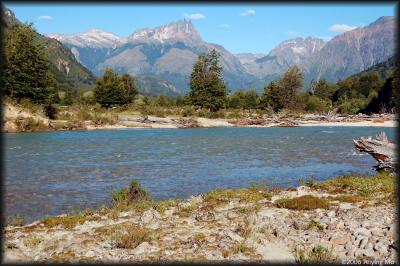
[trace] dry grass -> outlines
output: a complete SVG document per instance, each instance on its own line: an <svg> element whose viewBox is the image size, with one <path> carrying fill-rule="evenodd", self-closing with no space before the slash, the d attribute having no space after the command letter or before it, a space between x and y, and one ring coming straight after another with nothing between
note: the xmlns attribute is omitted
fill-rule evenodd
<svg viewBox="0 0 400 266"><path fill-rule="evenodd" d="M337 259L335 255L334 257L333 251L332 249L328 249L322 246L318 245L317 245L307 252L305 250L301 249L296 249L294 253L295 253L296 262L299 263L332 263L337 262Z"/></svg>
<svg viewBox="0 0 400 266"><path fill-rule="evenodd" d="M330 205L328 200L320 198L310 195L304 195L306 196L297 197L289 199L285 198L280 199L275 202L276 206L280 208L284 208L296 210L311 210L320 208L324 209L328 209Z"/></svg>
<svg viewBox="0 0 400 266"><path fill-rule="evenodd" d="M236 189L220 189L212 190L207 193L204 198L204 202L208 205L216 207L222 204L227 203L233 199L239 199L240 202L249 203L255 203L261 200L266 199L270 200L272 196L272 193L268 188L254 185L250 188Z"/></svg>
<svg viewBox="0 0 400 266"><path fill-rule="evenodd" d="M123 228L121 231L121 229L115 232L111 237L112 241L115 246L115 247L125 249L133 249L135 248L142 243L149 240L150 238L150 230L143 228L139 226L130 224L126 224Z"/></svg>
<svg viewBox="0 0 400 266"><path fill-rule="evenodd" d="M100 219L99 217L93 216L73 215L69 216L66 216L46 217L42 222L46 227L51 228L58 226L62 226L63 228L70 229L74 228L77 224L82 224L87 221L95 221Z"/></svg>

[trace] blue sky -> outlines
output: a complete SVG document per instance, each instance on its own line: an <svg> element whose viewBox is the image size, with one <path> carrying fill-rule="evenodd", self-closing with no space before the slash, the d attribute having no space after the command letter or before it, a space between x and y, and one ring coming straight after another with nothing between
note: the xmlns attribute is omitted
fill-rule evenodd
<svg viewBox="0 0 400 266"><path fill-rule="evenodd" d="M163 5L154 3L150 5L122 3L118 4L105 4L101 3L85 4L13 3L3 2L5 6L11 9L19 20L23 22L33 22L36 29L41 33L56 33L71 34L85 31L92 28L96 28L111 32L118 35L126 37L138 29L147 27L151 28L184 18L191 18L197 30L205 41L220 44L233 53L249 52L254 53L267 53L282 41L292 38L312 36L328 39L346 30L361 26L367 25L382 16L394 16L396 12L396 3L376 4L368 3L341 4L337 3L320 5L312 4L269 4L265 3L233 4L209 4L205 5L191 4L173 4Z"/></svg>

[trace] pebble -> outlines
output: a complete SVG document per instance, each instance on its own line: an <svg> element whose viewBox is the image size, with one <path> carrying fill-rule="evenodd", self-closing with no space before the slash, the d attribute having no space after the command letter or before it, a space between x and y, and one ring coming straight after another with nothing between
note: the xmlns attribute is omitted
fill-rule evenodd
<svg viewBox="0 0 400 266"><path fill-rule="evenodd" d="M384 236L384 234L383 230L375 227L376 228L372 228L371 230L371 234L374 236Z"/></svg>
<svg viewBox="0 0 400 266"><path fill-rule="evenodd" d="M335 217L336 215L335 211L331 211L330 212L329 211L327 215L329 216L327 217Z"/></svg>
<svg viewBox="0 0 400 266"><path fill-rule="evenodd" d="M360 227L361 228L359 228L354 231L354 235L356 236L360 235L369 237L370 235L371 237L371 233L368 229Z"/></svg>
<svg viewBox="0 0 400 266"><path fill-rule="evenodd" d="M360 241L360 243L359 248L362 249L364 249L366 246L368 242L368 238L366 237L364 238Z"/></svg>

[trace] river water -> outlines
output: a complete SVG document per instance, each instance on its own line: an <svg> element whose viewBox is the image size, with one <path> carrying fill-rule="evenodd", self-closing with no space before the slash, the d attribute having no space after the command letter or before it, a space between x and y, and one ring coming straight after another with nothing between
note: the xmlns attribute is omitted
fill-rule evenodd
<svg viewBox="0 0 400 266"><path fill-rule="evenodd" d="M395 128L361 127L298 127L294 128L207 128L185 129L137 129L86 131L63 131L40 133L12 133L4 134L5 184L5 207L6 215L11 216L17 214L29 221L88 207L97 207L104 203L109 203L110 193L129 184L132 179L137 179L151 194L155 199L183 198L217 188L238 188L248 186L257 181L264 181L271 186L289 187L298 185L299 179L315 175L318 181L346 173L373 173L374 159L369 155L361 155L355 151L352 139L362 136L374 136L381 131L385 131L390 139L395 138Z"/></svg>

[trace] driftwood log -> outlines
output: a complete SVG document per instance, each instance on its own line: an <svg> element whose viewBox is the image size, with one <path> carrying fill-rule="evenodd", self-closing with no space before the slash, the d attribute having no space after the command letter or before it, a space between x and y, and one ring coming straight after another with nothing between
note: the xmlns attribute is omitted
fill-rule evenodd
<svg viewBox="0 0 400 266"><path fill-rule="evenodd" d="M353 140L355 147L358 151L367 153L373 156L373 158L379 163L374 167L378 170L384 170L392 172L395 172L397 167L396 144L389 141L385 133L386 132L382 132L377 135L375 139L373 139L370 137L366 138L362 137L358 139Z"/></svg>

